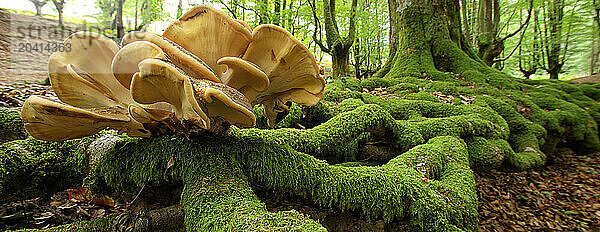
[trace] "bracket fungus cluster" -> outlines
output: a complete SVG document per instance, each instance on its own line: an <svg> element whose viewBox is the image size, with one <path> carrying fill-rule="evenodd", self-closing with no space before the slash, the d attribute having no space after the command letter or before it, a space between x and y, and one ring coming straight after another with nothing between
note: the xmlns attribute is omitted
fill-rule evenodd
<svg viewBox="0 0 600 232"><path fill-rule="evenodd" d="M29 134L38 139L54 141L78 138L92 135L106 128L110 128L126 133L130 136L142 137L173 132L187 135L205 130L224 133L230 124L242 127L253 127L257 121L251 106L258 104L264 104L264 113L270 126L274 126L277 113L288 109L286 102L294 102L304 105L314 105L322 99L325 83L313 55L304 45L284 29L275 25L261 25L252 30L245 22L233 19L224 13L209 6L196 6L166 28L162 36L144 32L131 32L122 39L121 46L101 35L89 32L77 32L63 42L71 44L73 50L55 53L49 58L48 67L51 85L62 102L57 102L32 95L25 103L21 114Z"/></svg>

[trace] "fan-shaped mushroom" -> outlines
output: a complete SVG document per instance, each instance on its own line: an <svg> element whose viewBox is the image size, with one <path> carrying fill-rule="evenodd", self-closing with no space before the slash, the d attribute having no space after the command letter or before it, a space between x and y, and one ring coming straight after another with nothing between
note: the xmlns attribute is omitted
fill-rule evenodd
<svg viewBox="0 0 600 232"><path fill-rule="evenodd" d="M113 58L118 50L117 44L102 35L91 32L78 32L65 39L64 44L70 44L71 49L57 52L50 56L48 63L49 78L52 86L58 97L62 101L72 106L85 108L100 107L109 107L118 104L125 106L134 102L133 101L126 88L117 81L112 72L111 63ZM92 57L95 62L89 62Z"/></svg>
<svg viewBox="0 0 600 232"><path fill-rule="evenodd" d="M265 105L265 115L267 116L269 125L274 126L277 111L287 108L284 104L289 101L304 105L314 105L319 102L323 95L324 91L325 81L319 73L319 68L312 53L299 41L283 28L275 25L261 25L253 30L253 40L250 44L242 59L255 64L268 76L270 84L268 88L264 91L257 91L253 89L247 89L244 92L251 103L256 104L261 103Z"/></svg>
<svg viewBox="0 0 600 232"><path fill-rule="evenodd" d="M189 75L197 79L208 79L216 82L220 82L220 79L216 76L214 70L201 59L176 43L175 43L164 37L154 34L146 32L130 32L122 38L121 44L126 45L138 41L148 41L160 47L174 65L183 70Z"/></svg>
<svg viewBox="0 0 600 232"><path fill-rule="evenodd" d="M226 67L217 64L218 60L223 57L242 57L252 38L251 32L243 25L221 11L210 6L202 5L192 8L168 26L163 33L164 37L178 44L198 57L202 60L219 76L226 71Z"/></svg>
<svg viewBox="0 0 600 232"><path fill-rule="evenodd" d="M255 125L255 117L245 96L233 88L221 83L217 83L206 80L198 80L187 77L184 73L166 62L154 59L143 60L139 65L140 69L140 73L135 75L131 87L131 92L134 99L138 102L146 104L158 102L167 102L173 105L176 118L182 121L187 121L192 122L205 129L209 129L211 126L209 118L222 117L231 124L246 127ZM149 90L155 90L152 94Z"/></svg>
<svg viewBox="0 0 600 232"><path fill-rule="evenodd" d="M56 52L49 59L48 66L50 81L60 100L67 104L31 96L22 107L22 114L28 132L36 138L48 140L62 140L89 136L105 128L112 128L130 135L143 137L151 135L172 132L188 135L203 130L220 133L226 132L230 124L245 127L253 126L256 120L251 104L264 104L269 126L274 126L277 112L288 110L286 102L294 102L305 105L314 105L322 98L324 86L324 81L314 58L304 45L282 28L274 25L262 25L253 30L244 22L232 19L224 13L209 6L196 6L170 25L162 36L143 32L132 32L123 37L121 50L112 40L95 33L79 32L68 37L64 43L71 46L69 50Z"/></svg>
<svg viewBox="0 0 600 232"><path fill-rule="evenodd" d="M196 99L204 104L207 109L208 114L210 118L221 117L231 124L242 127L251 127L255 125L256 119L250 104L244 95L233 88L227 85L220 83L216 83L208 81L195 81L194 79L193 83L196 96Z"/></svg>
<svg viewBox="0 0 600 232"><path fill-rule="evenodd" d="M135 101L144 104L150 104L160 102L166 102L172 104L175 116L178 120L191 122L205 129L210 128L210 122L206 114L195 99L191 81L189 77L172 65L163 61L155 59L148 59L139 63L140 72L134 75L131 86L131 93Z"/></svg>
<svg viewBox="0 0 600 232"><path fill-rule="evenodd" d="M128 89L130 88L131 80L136 72L139 72L138 64L143 60L151 58L160 58L165 59L166 57L161 48L155 44L145 41L136 41L126 45L121 49L117 52L112 61L112 70L114 74L117 79L122 85Z"/></svg>
<svg viewBox="0 0 600 232"><path fill-rule="evenodd" d="M36 138L51 141L58 141L70 139L80 138L96 134L98 132L109 127L127 133L131 136L145 137L150 136L150 132L144 129L141 124L130 119L127 115L127 110L119 107L107 107L87 109L83 109L56 102L36 96L31 96L24 104L21 112L21 116L25 123L25 127L28 133Z"/></svg>
<svg viewBox="0 0 600 232"><path fill-rule="evenodd" d="M261 92L266 90L269 85L269 80L266 74L256 65L242 59L234 57L223 57L217 61L217 64L226 65L228 68L221 78L223 83L232 87L247 95L246 91L250 88L257 92Z"/></svg>

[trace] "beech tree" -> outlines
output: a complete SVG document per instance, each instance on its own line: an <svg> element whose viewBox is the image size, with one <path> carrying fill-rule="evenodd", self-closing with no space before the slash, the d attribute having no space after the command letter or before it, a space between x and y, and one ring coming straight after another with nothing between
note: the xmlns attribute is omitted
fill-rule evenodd
<svg viewBox="0 0 600 232"><path fill-rule="evenodd" d="M60 27L64 27L64 22L63 11L65 3L65 0L52 0L52 1L55 6L56 10L57 10L59 15L58 26Z"/></svg>
<svg viewBox="0 0 600 232"><path fill-rule="evenodd" d="M40 16L42 15L41 11L43 6L47 4L48 0L28 0L31 2L35 5L36 11L36 16Z"/></svg>
<svg viewBox="0 0 600 232"><path fill-rule="evenodd" d="M325 52L332 56L332 61L333 77L338 78L344 76L348 76L349 72L349 59L350 49L354 42L356 34L356 12L357 0L352 0L349 20L348 35L345 37L342 36L336 18L336 4L335 0L323 0L323 15L324 20L323 25L320 24L316 11L316 5L314 0L312 0L311 8L312 8L314 20L318 28L313 35L313 39L318 46ZM324 27L326 39L325 45L317 34L321 32L321 26Z"/></svg>

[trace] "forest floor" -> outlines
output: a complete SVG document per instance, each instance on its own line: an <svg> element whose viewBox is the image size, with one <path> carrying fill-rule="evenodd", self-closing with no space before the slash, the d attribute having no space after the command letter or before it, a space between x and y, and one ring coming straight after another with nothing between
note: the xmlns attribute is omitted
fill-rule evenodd
<svg viewBox="0 0 600 232"><path fill-rule="evenodd" d="M570 80L573 81L580 83L589 82L597 83L600 83L600 74L596 74L594 75L589 76L573 79Z"/></svg>
<svg viewBox="0 0 600 232"><path fill-rule="evenodd" d="M39 82L43 80L47 77L47 61L55 46L59 44L73 32L86 29L85 25L80 25L66 22L64 30L57 28L57 20L12 13L8 10L0 8L0 44L0 83L12 83L22 81L35 82Z"/></svg>
<svg viewBox="0 0 600 232"><path fill-rule="evenodd" d="M536 230L571 231L600 231L600 154L578 155L568 152L562 152L551 164L543 168L515 173L509 173L494 171L476 174L476 180L479 198L479 218L481 231L532 231Z"/></svg>

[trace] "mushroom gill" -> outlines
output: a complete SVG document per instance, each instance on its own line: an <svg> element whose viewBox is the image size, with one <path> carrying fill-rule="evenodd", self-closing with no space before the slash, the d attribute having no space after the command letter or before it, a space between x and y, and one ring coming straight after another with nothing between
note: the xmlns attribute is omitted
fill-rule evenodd
<svg viewBox="0 0 600 232"><path fill-rule="evenodd" d="M99 34L88 32L77 32L65 39L64 44L71 44L71 51L56 51L47 62L51 85L62 103L33 96L26 101L22 109L22 115L27 131L35 138L54 141L85 137L107 128L111 128L138 137L174 133L189 135L205 130L217 133L227 133L229 126L252 127L257 122L251 105L264 104L269 126L274 126L277 113L288 109L286 103L293 102L304 105L315 105L323 96L324 82L313 55L303 44L282 28L274 25L261 25L252 30L247 23L237 20L210 6L195 6L168 26L162 35L145 32L129 32L121 41L122 49L110 39Z"/></svg>

